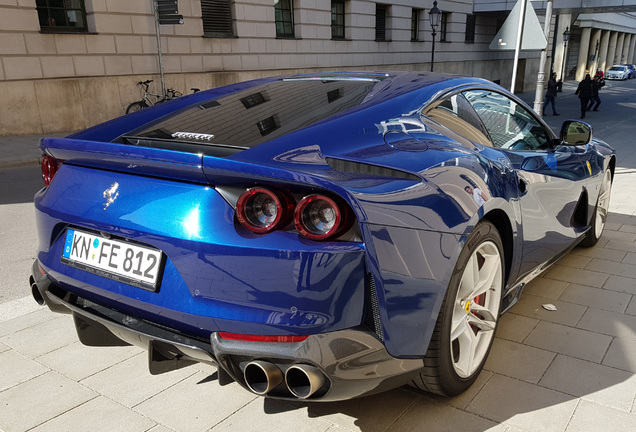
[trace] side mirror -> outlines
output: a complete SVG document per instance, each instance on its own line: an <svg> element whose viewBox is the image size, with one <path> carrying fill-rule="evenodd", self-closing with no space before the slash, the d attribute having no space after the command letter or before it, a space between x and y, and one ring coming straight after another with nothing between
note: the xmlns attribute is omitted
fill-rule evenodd
<svg viewBox="0 0 636 432"><path fill-rule="evenodd" d="M572 120L567 120L562 125L560 133L560 140L562 145L584 145L589 143L592 138L592 129L590 125L583 122Z"/></svg>

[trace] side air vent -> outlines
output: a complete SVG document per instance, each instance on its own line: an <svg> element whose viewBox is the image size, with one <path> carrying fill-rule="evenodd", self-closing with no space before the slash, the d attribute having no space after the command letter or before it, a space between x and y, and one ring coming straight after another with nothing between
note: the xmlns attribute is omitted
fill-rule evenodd
<svg viewBox="0 0 636 432"><path fill-rule="evenodd" d="M588 210L589 207L588 202L588 198L587 191L584 189L578 201L572 216L571 225L578 228L586 227L588 224L588 217L589 219Z"/></svg>
<svg viewBox="0 0 636 432"><path fill-rule="evenodd" d="M364 324L377 335L380 340L384 341L381 321L378 301L374 279L371 273L368 272L365 283L365 317Z"/></svg>
<svg viewBox="0 0 636 432"><path fill-rule="evenodd" d="M373 176L394 178L408 180L416 182L420 182L421 178L413 174L406 172L389 168L381 167L374 165L326 157L326 161L334 170L358 174L370 175Z"/></svg>

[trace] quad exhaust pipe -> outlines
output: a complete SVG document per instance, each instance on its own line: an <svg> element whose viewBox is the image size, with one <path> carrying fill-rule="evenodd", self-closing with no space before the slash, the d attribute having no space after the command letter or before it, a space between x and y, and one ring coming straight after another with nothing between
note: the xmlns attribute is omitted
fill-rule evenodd
<svg viewBox="0 0 636 432"><path fill-rule="evenodd" d="M45 301L41 293L40 292L33 276L32 275L29 279L31 290L32 295L35 301L40 305L44 305Z"/></svg>
<svg viewBox="0 0 636 432"><path fill-rule="evenodd" d="M256 360L246 364L244 371L244 378L247 385L254 393L261 395L265 395L277 386L283 381L283 373L277 366L272 363L260 360Z"/></svg>
<svg viewBox="0 0 636 432"><path fill-rule="evenodd" d="M326 379L323 373L317 368L313 366L300 364L293 365L289 367L284 375L280 368L274 364L266 361L256 360L246 364L244 371L244 376L245 382L251 391L259 395L265 395L271 391L284 381L290 393L300 399L306 399L311 396L324 385Z"/></svg>
<svg viewBox="0 0 636 432"><path fill-rule="evenodd" d="M295 396L301 399L307 399L323 386L325 382L325 376L319 369L313 366L298 364L296 365L292 365L286 372L285 379L288 390Z"/></svg>

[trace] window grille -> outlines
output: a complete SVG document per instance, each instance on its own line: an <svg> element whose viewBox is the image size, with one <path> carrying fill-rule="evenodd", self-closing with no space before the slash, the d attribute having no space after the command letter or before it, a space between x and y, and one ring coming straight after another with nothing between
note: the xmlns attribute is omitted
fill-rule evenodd
<svg viewBox="0 0 636 432"><path fill-rule="evenodd" d="M387 6L378 4L376 7L376 14L375 37L375 41L386 41L386 30Z"/></svg>
<svg viewBox="0 0 636 432"><path fill-rule="evenodd" d="M201 0L201 5L202 17L204 36L209 37L234 37L233 22L232 4L231 0Z"/></svg>
<svg viewBox="0 0 636 432"><path fill-rule="evenodd" d="M465 42L468 43L473 43L476 41L475 40L476 15L467 15L466 21Z"/></svg>

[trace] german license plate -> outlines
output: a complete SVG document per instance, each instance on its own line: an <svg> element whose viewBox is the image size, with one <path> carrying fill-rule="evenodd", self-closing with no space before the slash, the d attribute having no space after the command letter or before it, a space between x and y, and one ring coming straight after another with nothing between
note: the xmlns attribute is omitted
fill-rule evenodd
<svg viewBox="0 0 636 432"><path fill-rule="evenodd" d="M158 283L163 255L161 251L129 242L105 237L69 228L66 233L65 245L62 257L62 262L68 265L118 281L141 288L156 291Z"/></svg>

